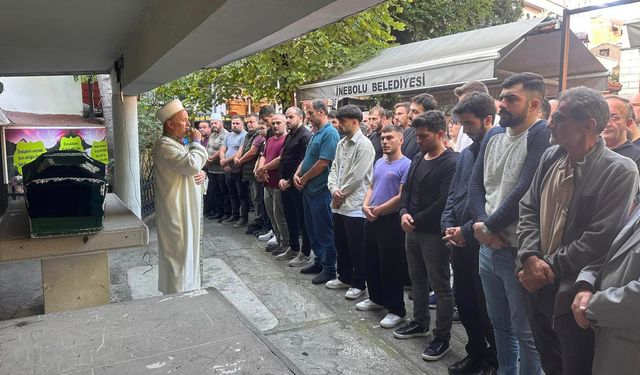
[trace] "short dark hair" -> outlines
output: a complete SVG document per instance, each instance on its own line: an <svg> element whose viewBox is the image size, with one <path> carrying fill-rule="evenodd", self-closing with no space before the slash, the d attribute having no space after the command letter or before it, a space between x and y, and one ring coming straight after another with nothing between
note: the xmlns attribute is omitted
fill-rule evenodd
<svg viewBox="0 0 640 375"><path fill-rule="evenodd" d="M204 123L203 122L207 123L207 125L209 125L209 121L207 120L196 120L193 125L195 128L199 128L200 123Z"/></svg>
<svg viewBox="0 0 640 375"><path fill-rule="evenodd" d="M385 111L385 116L388 120L393 119L394 113L394 111L389 109Z"/></svg>
<svg viewBox="0 0 640 375"><path fill-rule="evenodd" d="M293 109L299 117L300 116L303 120L305 117L305 112L300 108L296 106L292 106L287 109L287 112L289 109Z"/></svg>
<svg viewBox="0 0 640 375"><path fill-rule="evenodd" d="M396 103L394 106L394 110L398 108L399 107L404 107L406 110L408 112L410 108L410 102L399 102L401 103Z"/></svg>
<svg viewBox="0 0 640 375"><path fill-rule="evenodd" d="M275 114L275 109L270 105L265 105L260 107L258 115L258 118L262 118L262 117L271 115Z"/></svg>
<svg viewBox="0 0 640 375"><path fill-rule="evenodd" d="M329 111L328 110L327 106L322 100L316 99L317 100L313 100L311 105L314 111L323 111L324 114L328 114Z"/></svg>
<svg viewBox="0 0 640 375"><path fill-rule="evenodd" d="M527 72L523 72L512 75L506 78L501 84L501 88L510 88L518 84L522 84L524 90L532 94L536 97L540 99L544 98L545 92L545 85L543 76L535 73Z"/></svg>
<svg viewBox="0 0 640 375"><path fill-rule="evenodd" d="M413 119L411 126L416 129L425 128L429 131L435 133L439 132L441 130L446 133L447 128L446 123L445 116L443 112L438 110L429 110L424 112Z"/></svg>
<svg viewBox="0 0 640 375"><path fill-rule="evenodd" d="M395 125L386 125L381 131L381 133L394 132L398 133L402 135L404 134L404 130L402 127Z"/></svg>
<svg viewBox="0 0 640 375"><path fill-rule="evenodd" d="M331 110L327 115L328 117L334 119L332 118L337 118L336 115L337 115L337 111L335 110Z"/></svg>
<svg viewBox="0 0 640 375"><path fill-rule="evenodd" d="M434 110L438 108L438 104L435 98L430 94L426 93L422 93L411 98L411 102L415 102L417 104L422 106L425 112L430 110Z"/></svg>
<svg viewBox="0 0 640 375"><path fill-rule="evenodd" d="M577 119L582 119L595 118L597 126L595 132L599 134L606 126L610 119L610 113L608 104L599 92L584 86L574 87L561 93L558 98L558 102L565 102L567 110L571 116Z"/></svg>
<svg viewBox="0 0 640 375"><path fill-rule="evenodd" d="M454 89L454 94L459 97L463 96L468 93L475 92L489 93L487 86L481 81L473 80L475 81L470 81Z"/></svg>
<svg viewBox="0 0 640 375"><path fill-rule="evenodd" d="M231 120L236 119L240 119L243 123L244 125L244 117L240 115L233 115L232 117L231 115Z"/></svg>
<svg viewBox="0 0 640 375"><path fill-rule="evenodd" d="M547 98L543 98L540 109L541 114L541 118L545 120L548 120L550 115L551 110L551 106L550 102Z"/></svg>
<svg viewBox="0 0 640 375"><path fill-rule="evenodd" d="M360 123L363 119L362 111L358 107L354 105L347 105L339 108L336 112L336 117L338 120L349 119L357 119Z"/></svg>
<svg viewBox="0 0 640 375"><path fill-rule="evenodd" d="M250 117L254 118L255 120L256 118L256 121L261 119L261 116L257 115L259 114L253 113L249 113L251 114L247 114L244 118L245 120Z"/></svg>
<svg viewBox="0 0 640 375"><path fill-rule="evenodd" d="M452 114L459 116L465 113L470 113L479 119L483 119L490 115L492 116L492 123L495 118L496 110L494 99L488 93L472 92L463 97L452 110Z"/></svg>
<svg viewBox="0 0 640 375"><path fill-rule="evenodd" d="M604 100L613 99L620 101L623 105L627 114L627 118L626 116L625 120L632 119L635 123L636 117L635 119L635 114L633 110L633 107L628 99L621 97L617 95L607 95Z"/></svg>

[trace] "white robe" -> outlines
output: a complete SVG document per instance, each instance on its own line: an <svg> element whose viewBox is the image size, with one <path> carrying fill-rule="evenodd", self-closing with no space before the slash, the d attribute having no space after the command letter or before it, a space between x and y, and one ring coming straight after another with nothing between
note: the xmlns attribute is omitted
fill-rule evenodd
<svg viewBox="0 0 640 375"><path fill-rule="evenodd" d="M162 136L155 144L153 149L154 171L154 188L156 221L158 241L158 265L159 269L158 290L165 294L189 291L200 288L200 270L199 266L200 246L200 225L202 206L202 185L196 185L193 177L203 168L207 159L206 149L196 142L186 147L168 136Z"/></svg>

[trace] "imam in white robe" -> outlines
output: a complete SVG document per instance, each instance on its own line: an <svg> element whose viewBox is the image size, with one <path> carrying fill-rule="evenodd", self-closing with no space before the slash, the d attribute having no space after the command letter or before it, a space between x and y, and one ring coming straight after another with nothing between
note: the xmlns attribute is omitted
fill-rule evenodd
<svg viewBox="0 0 640 375"><path fill-rule="evenodd" d="M165 294L169 294L200 289L200 270L199 266L200 248L200 225L202 206L202 185L195 185L194 177L203 167L207 159L206 149L198 143L191 143L188 147L167 136L162 136L155 144L153 149L154 171L154 190L157 233L158 239L158 265L159 269L158 290Z"/></svg>

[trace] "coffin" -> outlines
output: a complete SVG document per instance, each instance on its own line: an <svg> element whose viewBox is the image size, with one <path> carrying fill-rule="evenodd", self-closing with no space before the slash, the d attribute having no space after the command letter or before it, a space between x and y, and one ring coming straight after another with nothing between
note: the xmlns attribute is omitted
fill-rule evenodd
<svg viewBox="0 0 640 375"><path fill-rule="evenodd" d="M80 151L50 151L41 155L33 161L23 166L23 178L26 207L30 222L31 237L45 237L93 233L102 230L103 226L104 207L106 192L105 165Z"/></svg>

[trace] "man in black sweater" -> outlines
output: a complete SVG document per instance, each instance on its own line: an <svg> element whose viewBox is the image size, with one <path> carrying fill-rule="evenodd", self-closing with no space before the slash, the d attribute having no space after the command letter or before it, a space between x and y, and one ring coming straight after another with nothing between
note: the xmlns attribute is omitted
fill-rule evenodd
<svg viewBox="0 0 640 375"><path fill-rule="evenodd" d="M474 221L469 209L468 186L483 138L493 126L496 110L493 98L485 93L474 92L465 94L451 112L457 116L462 124L464 132L474 143L461 151L441 222L441 228L451 249L451 259L454 277L454 294L460 317L468 337L468 342L465 347L468 356L448 368L450 374L461 374L476 373L489 367L498 368L495 341L492 326L487 313L485 299L479 274L479 251L480 245L474 237L473 226Z"/></svg>
<svg viewBox="0 0 640 375"><path fill-rule="evenodd" d="M445 205L458 156L454 151L445 148L442 141L446 134L446 124L444 115L441 111L431 110L413 118L412 123L421 152L413 158L407 181L402 189L400 208L401 226L406 234L405 244L414 300L413 320L394 332L394 337L402 339L428 335L430 319L428 308L428 296L431 287L437 296L436 323L434 338L422 354L423 359L430 361L438 360L450 350L449 344L453 313L453 298L450 283L450 271L449 266L450 252L441 238L440 221Z"/></svg>

